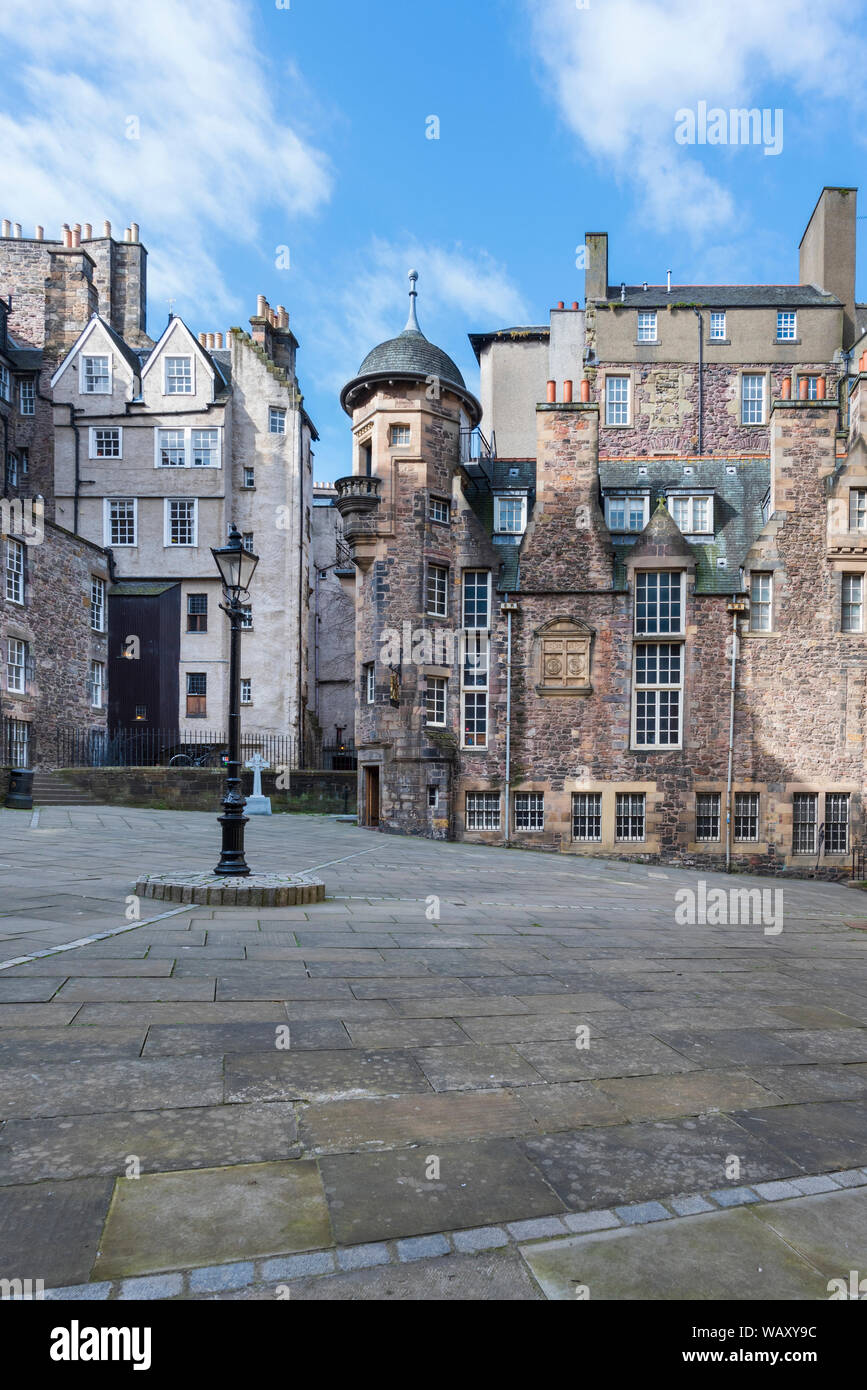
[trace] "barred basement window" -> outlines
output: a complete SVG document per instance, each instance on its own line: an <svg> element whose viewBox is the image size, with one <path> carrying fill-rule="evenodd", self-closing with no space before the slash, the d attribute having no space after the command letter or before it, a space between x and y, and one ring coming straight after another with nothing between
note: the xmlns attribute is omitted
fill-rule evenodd
<svg viewBox="0 0 867 1390"><path fill-rule="evenodd" d="M720 841L721 797L719 793L696 794L696 841Z"/></svg>
<svg viewBox="0 0 867 1390"><path fill-rule="evenodd" d="M33 378L21 378L19 385L19 405L20 413L24 416L32 416L35 412L35 384Z"/></svg>
<svg viewBox="0 0 867 1390"><path fill-rule="evenodd" d="M0 756L6 759L11 767L30 768L30 723L26 721L11 719L4 720L6 739L4 748L0 745Z"/></svg>
<svg viewBox="0 0 867 1390"><path fill-rule="evenodd" d="M192 718L206 718L207 677L206 673L189 672L186 678L186 716Z"/></svg>
<svg viewBox="0 0 867 1390"><path fill-rule="evenodd" d="M683 604L682 599L683 571L638 571L636 575L635 630L637 634L680 634L683 630Z"/></svg>
<svg viewBox="0 0 867 1390"><path fill-rule="evenodd" d="M842 578L841 593L842 606L841 619L841 631L859 633L863 630L863 574L844 574Z"/></svg>
<svg viewBox="0 0 867 1390"><path fill-rule="evenodd" d="M793 798L793 854L811 854L816 852L818 795L811 793L794 793Z"/></svg>
<svg viewBox="0 0 867 1390"><path fill-rule="evenodd" d="M429 519L438 523L447 524L450 522L450 505L447 500L434 497L429 498Z"/></svg>
<svg viewBox="0 0 867 1390"><path fill-rule="evenodd" d="M426 684L426 724L430 726L444 726L446 722L447 696L447 679L438 677L428 677Z"/></svg>
<svg viewBox="0 0 867 1390"><path fill-rule="evenodd" d="M468 793L466 795L466 830L500 830L500 793Z"/></svg>
<svg viewBox="0 0 867 1390"><path fill-rule="evenodd" d="M574 840L583 841L601 841L602 793L573 793L572 802L572 835Z"/></svg>
<svg viewBox="0 0 867 1390"><path fill-rule="evenodd" d="M666 643L638 644L635 649L635 673L633 693L633 746L638 747L674 747L680 744L680 725L682 670L682 650L680 644Z"/></svg>
<svg viewBox="0 0 867 1390"><path fill-rule="evenodd" d="M208 595L204 593L190 593L187 597L187 632L207 632Z"/></svg>
<svg viewBox="0 0 867 1390"><path fill-rule="evenodd" d="M24 582L25 549L23 543L8 536L6 543L6 569L5 592L6 600L23 606L25 597Z"/></svg>
<svg viewBox="0 0 867 1390"><path fill-rule="evenodd" d="M426 608L429 615L447 617L447 600L448 568L436 565L429 565L427 575Z"/></svg>
<svg viewBox="0 0 867 1390"><path fill-rule="evenodd" d="M849 793L827 793L825 797L825 853L830 854L848 854Z"/></svg>
<svg viewBox="0 0 867 1390"><path fill-rule="evenodd" d="M121 458L121 427L101 428L91 428L90 437L90 458Z"/></svg>
<svg viewBox="0 0 867 1390"><path fill-rule="evenodd" d="M772 630L772 600L773 590L771 573L755 573L751 574L750 589L750 627L751 631L768 632Z"/></svg>
<svg viewBox="0 0 867 1390"><path fill-rule="evenodd" d="M734 837L735 841L756 842L759 838L759 793L736 792L734 798Z"/></svg>
<svg viewBox="0 0 867 1390"><path fill-rule="evenodd" d="M615 838L619 841L645 841L645 813L646 797L644 793L617 793L615 812Z"/></svg>
<svg viewBox="0 0 867 1390"><path fill-rule="evenodd" d="M106 592L105 583L99 576L91 576L91 597L90 624L93 631L101 633L105 631L105 600Z"/></svg>
<svg viewBox="0 0 867 1390"><path fill-rule="evenodd" d="M531 831L542 831L544 827L544 795L540 793L517 793L514 799L514 818L516 830Z"/></svg>

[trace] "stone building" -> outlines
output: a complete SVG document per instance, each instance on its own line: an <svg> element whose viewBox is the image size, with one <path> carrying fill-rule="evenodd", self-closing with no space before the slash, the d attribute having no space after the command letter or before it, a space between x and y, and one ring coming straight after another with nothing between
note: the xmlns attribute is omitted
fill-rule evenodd
<svg viewBox="0 0 867 1390"><path fill-rule="evenodd" d="M336 490L332 484L313 484L311 582L314 591L311 603L310 658L314 694L310 725L322 743L337 748L354 740L355 701L355 665L353 657L355 638L355 618L354 597L355 569L343 533L342 520L336 505Z"/></svg>
<svg viewBox="0 0 867 1390"><path fill-rule="evenodd" d="M359 800L363 823L387 830L616 856L830 874L844 872L863 829L867 655L864 644L864 588L867 569L867 448L861 426L867 355L852 356L865 311L854 299L855 189L824 189L801 242L798 284L716 286L609 284L606 236L589 235L584 308L556 309L561 341L554 353L552 329L511 329L471 336L481 362L484 415L452 360L422 337L412 312L405 333L373 350L342 394L353 432L353 475L337 481L338 504L358 571L357 613Z"/></svg>
<svg viewBox="0 0 867 1390"><path fill-rule="evenodd" d="M10 296L9 325L37 413L18 429L32 488L39 487L57 527L90 543L108 562L108 669L102 690L112 730L163 730L181 739L225 731L228 625L220 609L220 585L210 549L224 543L231 522L260 557L242 643L242 695L245 734L278 735L299 744L307 735L313 441L319 436L302 403L295 367L298 344L283 306L273 311L261 295L248 330L194 334L174 315L156 342L146 332L146 252L135 223L116 241L107 222L100 237L88 226L64 227L60 242L22 237L20 227L4 223L0 247L0 291Z"/></svg>

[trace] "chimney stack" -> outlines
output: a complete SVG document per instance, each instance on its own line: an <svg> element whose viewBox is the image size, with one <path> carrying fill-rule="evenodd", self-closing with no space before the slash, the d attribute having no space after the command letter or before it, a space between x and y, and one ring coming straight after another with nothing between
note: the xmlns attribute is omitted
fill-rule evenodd
<svg viewBox="0 0 867 1390"><path fill-rule="evenodd" d="M8 238L11 234L11 225L10 220L4 218L2 221L2 230L0 230L0 235L5 238Z"/></svg>
<svg viewBox="0 0 867 1390"><path fill-rule="evenodd" d="M83 230L84 240L92 240L92 224L86 223L85 222Z"/></svg>
<svg viewBox="0 0 867 1390"><path fill-rule="evenodd" d="M843 348L849 348L855 339L855 264L856 188L824 187L799 245L799 280L802 285L815 285L838 298L843 303Z"/></svg>
<svg viewBox="0 0 867 1390"><path fill-rule="evenodd" d="M605 233L589 233L584 235L587 251L587 263L585 271L585 302L593 300L606 300L608 291L608 239Z"/></svg>
<svg viewBox="0 0 867 1390"><path fill-rule="evenodd" d="M44 227L38 224L35 228L35 239L38 241L42 241L44 238Z"/></svg>
<svg viewBox="0 0 867 1390"><path fill-rule="evenodd" d="M104 219L103 226L103 237L107 238L111 238L111 222Z"/></svg>

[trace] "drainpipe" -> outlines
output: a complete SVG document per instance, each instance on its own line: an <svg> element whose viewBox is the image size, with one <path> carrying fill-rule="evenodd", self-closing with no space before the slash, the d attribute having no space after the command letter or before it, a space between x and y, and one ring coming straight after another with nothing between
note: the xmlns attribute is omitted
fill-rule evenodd
<svg viewBox="0 0 867 1390"><path fill-rule="evenodd" d="M703 453L703 322L700 310L693 305L693 311L698 321L698 451L699 456Z"/></svg>
<svg viewBox="0 0 867 1390"><path fill-rule="evenodd" d="M505 834L504 844L508 845L510 841L511 819L511 791L510 787L511 769L511 695L512 673L512 615L518 611L518 604L509 600L508 593L501 605L501 613L506 613L507 620L506 704L505 755Z"/></svg>
<svg viewBox="0 0 867 1390"><path fill-rule="evenodd" d="M738 643L737 622L738 614L745 611L746 605L737 595L733 595L727 609L732 615L731 649L730 702L726 804L726 852L725 865L727 873L731 873L733 760L737 655Z"/></svg>

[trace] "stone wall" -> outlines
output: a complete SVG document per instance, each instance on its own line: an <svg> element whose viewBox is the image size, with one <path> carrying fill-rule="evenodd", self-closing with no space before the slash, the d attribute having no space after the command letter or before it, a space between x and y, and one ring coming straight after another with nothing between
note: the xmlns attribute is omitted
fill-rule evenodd
<svg viewBox="0 0 867 1390"><path fill-rule="evenodd" d="M61 774L64 780L89 793L101 804L163 809L210 811L220 815L223 775L222 770L154 767L150 768L87 768L63 769ZM276 789L276 772L267 771L262 774L263 794L270 796L273 812L304 812L326 814L353 814L355 810L355 772L313 771L291 772L289 789ZM252 772L245 771L243 779L244 794L248 796L252 793Z"/></svg>

